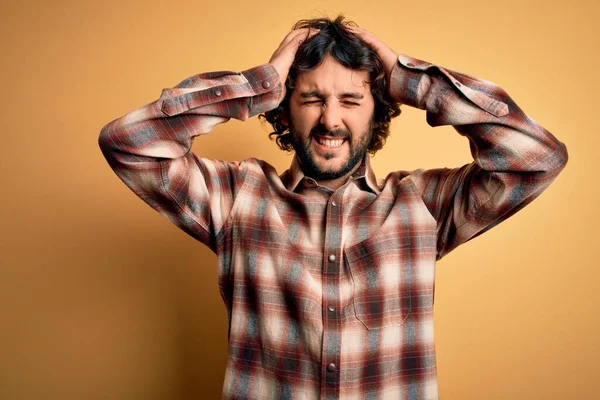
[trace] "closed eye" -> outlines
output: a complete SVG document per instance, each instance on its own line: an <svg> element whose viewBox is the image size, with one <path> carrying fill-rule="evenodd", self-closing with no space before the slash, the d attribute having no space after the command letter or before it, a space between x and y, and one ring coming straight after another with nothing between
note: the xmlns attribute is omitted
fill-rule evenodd
<svg viewBox="0 0 600 400"><path fill-rule="evenodd" d="M355 106L359 106L361 104L352 102L346 101L344 101L343 104ZM303 102L302 104L308 104L321 103L324 101L318 100L314 101Z"/></svg>

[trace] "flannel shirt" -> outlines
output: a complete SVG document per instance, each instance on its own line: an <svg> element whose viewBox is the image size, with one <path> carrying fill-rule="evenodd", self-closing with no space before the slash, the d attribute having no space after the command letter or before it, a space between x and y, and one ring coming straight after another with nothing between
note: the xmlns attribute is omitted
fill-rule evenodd
<svg viewBox="0 0 600 400"><path fill-rule="evenodd" d="M228 315L228 356L221 398L225 399L438 399L433 320L435 262L460 245L484 233L528 204L550 185L568 161L566 146L522 111L498 85L400 53L387 88L398 103L425 110L429 126L452 125L458 133L468 138L473 161L458 168L399 170L377 180L366 155L361 168L334 192L303 175L297 159L280 176L268 162L252 158L239 162L219 161L197 156L191 149L194 137L209 133L215 125L233 119L244 120L276 107L282 90L279 75L270 63L239 72L227 71L197 74L186 79L173 88L164 89L158 99L103 126L98 143L110 167L125 184L147 204L218 255L218 284Z"/></svg>

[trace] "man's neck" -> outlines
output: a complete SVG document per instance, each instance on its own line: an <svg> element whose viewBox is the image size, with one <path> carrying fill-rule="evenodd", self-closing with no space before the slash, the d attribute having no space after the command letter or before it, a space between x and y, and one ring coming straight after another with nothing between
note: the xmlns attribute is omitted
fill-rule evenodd
<svg viewBox="0 0 600 400"><path fill-rule="evenodd" d="M335 191L336 190L340 187L344 185L344 184L352 174L354 174L362 164L362 162L359 162L352 170L342 177L336 179L330 180L317 180L317 182L320 186L324 186L330 189Z"/></svg>

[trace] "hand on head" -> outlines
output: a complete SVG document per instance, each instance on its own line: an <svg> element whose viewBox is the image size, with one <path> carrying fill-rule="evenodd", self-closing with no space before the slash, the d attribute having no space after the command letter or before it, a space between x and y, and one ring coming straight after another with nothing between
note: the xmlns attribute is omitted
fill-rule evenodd
<svg viewBox="0 0 600 400"><path fill-rule="evenodd" d="M347 26L348 30L355 34L372 48L382 62L386 75L388 83L389 82L392 69L398 60L398 54L374 35L363 28L351 26Z"/></svg>
<svg viewBox="0 0 600 400"><path fill-rule="evenodd" d="M291 31L287 34L268 62L273 65L279 74L282 85L282 92L280 100L284 99L286 92L286 88L285 83L299 46L307 39L320 32L317 28L302 28ZM350 25L346 25L347 29L358 37L371 47L381 61L385 71L388 83L390 82L391 72L398 59L398 54L366 29Z"/></svg>
<svg viewBox="0 0 600 400"><path fill-rule="evenodd" d="M290 31L270 58L269 63L273 65L279 74L283 88L281 100L285 97L286 91L285 83L290 69L295 57L297 51L300 45L307 39L319 32L319 29L306 28L303 28Z"/></svg>

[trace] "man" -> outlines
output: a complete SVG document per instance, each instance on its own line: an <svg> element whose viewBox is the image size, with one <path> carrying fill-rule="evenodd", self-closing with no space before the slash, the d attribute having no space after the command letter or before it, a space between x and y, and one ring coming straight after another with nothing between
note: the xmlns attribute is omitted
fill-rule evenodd
<svg viewBox="0 0 600 400"><path fill-rule="evenodd" d="M104 156L118 177L149 205L217 254L219 286L229 317L229 350L223 390L223 399L336 399L341 398L438 399L433 331L434 263L458 246L492 228L528 204L550 185L567 163L567 147L526 115L498 85L397 53L368 32L338 18L334 20L320 19L298 22L267 63L241 72L214 72L192 76L171 89L164 89L159 99L105 125L98 140ZM392 172L383 180L376 179L368 157L383 146L391 118L400 114L398 103L424 109L429 126L451 125L469 140L474 161L461 167ZM210 161L191 152L192 140L233 117L242 121L261 113L273 125L278 146L296 151L291 167L280 176L267 162L251 158L240 162Z"/></svg>

